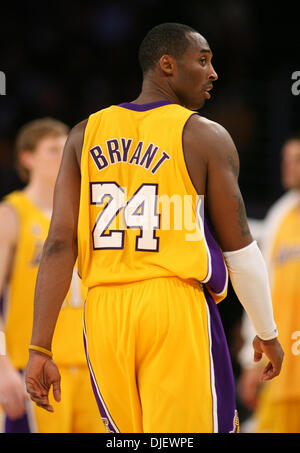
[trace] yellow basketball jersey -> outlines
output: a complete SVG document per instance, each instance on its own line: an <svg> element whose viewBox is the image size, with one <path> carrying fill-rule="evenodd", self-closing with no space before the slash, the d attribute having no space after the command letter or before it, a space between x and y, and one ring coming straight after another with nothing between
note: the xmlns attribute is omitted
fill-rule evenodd
<svg viewBox="0 0 300 453"><path fill-rule="evenodd" d="M278 327L279 335L279 339L285 353L281 374L269 383L272 388L272 400L287 400L293 398L300 398L300 309L299 304L300 292L300 209L297 205L287 213L279 225L274 241L271 258L271 275L274 316Z"/></svg>
<svg viewBox="0 0 300 453"><path fill-rule="evenodd" d="M160 277L176 276L182 279L195 279L206 284L217 302L225 297L227 288L227 271L223 258L204 215L204 196L198 196L187 171L183 151L183 133L186 122L195 112L168 101L160 101L141 105L126 103L101 110L89 116L85 132L81 162L82 183L78 229L78 268L84 284L89 287L101 285L127 283Z"/></svg>
<svg viewBox="0 0 300 453"><path fill-rule="evenodd" d="M13 265L4 299L4 315L8 354L14 366L19 369L25 368L28 358L28 348L31 338L35 284L44 242L47 236L50 223L50 219L46 217L42 211L37 208L23 192L15 191L6 197L5 202L13 207L19 218L18 235L18 242L16 247ZM82 285L75 270L70 289L59 316L53 339L53 352L55 361L59 364L64 365L86 364L82 335L82 308L86 290Z"/></svg>

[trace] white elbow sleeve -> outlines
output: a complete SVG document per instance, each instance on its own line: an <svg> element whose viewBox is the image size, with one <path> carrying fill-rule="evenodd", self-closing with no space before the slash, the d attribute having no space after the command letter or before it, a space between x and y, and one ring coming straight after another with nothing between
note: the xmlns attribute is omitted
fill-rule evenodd
<svg viewBox="0 0 300 453"><path fill-rule="evenodd" d="M257 335L264 340L269 340L275 338L278 334L275 322L273 316L273 311L270 288L267 270L265 262L256 241L241 249L230 252L224 252L224 256L227 266L232 286L238 298L248 315L253 325Z"/></svg>

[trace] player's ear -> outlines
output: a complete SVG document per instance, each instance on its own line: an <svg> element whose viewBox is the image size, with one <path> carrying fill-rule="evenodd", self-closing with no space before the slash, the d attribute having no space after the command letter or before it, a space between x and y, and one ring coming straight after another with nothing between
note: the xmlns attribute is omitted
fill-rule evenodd
<svg viewBox="0 0 300 453"><path fill-rule="evenodd" d="M174 58L169 55L162 55L159 61L159 65L161 70L163 71L165 75L172 75L174 71L175 67L175 62Z"/></svg>

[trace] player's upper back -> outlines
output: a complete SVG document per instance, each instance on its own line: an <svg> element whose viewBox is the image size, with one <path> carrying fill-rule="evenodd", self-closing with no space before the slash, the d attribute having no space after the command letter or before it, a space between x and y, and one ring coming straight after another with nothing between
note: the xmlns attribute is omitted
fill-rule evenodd
<svg viewBox="0 0 300 453"><path fill-rule="evenodd" d="M181 150L182 146L182 134L184 126L188 119L194 112L167 101L160 101L141 105L126 103L104 109L90 116L85 133L85 145L97 138L103 141L102 146L98 145L90 152L98 171L102 171L115 164L122 163L127 163L127 172L131 165L145 169L153 175L157 173L160 167L165 166L166 161L171 159L182 158Z"/></svg>
<svg viewBox="0 0 300 453"><path fill-rule="evenodd" d="M81 195L78 232L79 244L79 271L88 286L98 284L127 282L156 277L176 275L182 278L195 278L202 281L207 277L209 265L204 234L203 207L187 171L183 151L183 131L188 120L195 112L168 101L160 101L141 105L126 103L99 111L90 116L86 126L81 161Z"/></svg>

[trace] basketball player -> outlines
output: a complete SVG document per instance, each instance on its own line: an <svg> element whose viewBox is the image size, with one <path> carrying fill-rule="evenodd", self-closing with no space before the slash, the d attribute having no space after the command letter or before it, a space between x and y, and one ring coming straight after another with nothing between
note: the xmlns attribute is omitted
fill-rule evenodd
<svg viewBox="0 0 300 453"><path fill-rule="evenodd" d="M2 344L5 331L7 355L0 356L0 400L4 413L4 432L95 432L104 431L102 421L97 415L98 410L90 386L90 378L85 358L81 327L82 319L82 304L86 293L75 271L72 280L71 286L59 318L54 338L54 345L56 360L60 365L64 398L64 405L58 405L55 414L51 414L32 404L25 391L23 371L28 359L28 348L32 328L33 312L34 288L43 245L48 232L52 208L54 187L64 147L69 130L66 125L53 119L46 118L37 120L27 124L20 130L16 141L17 163L20 173L28 183L23 190L10 193L0 205L0 235L1 247L0 270L0 294L4 295L5 314L1 320L2 336Z"/></svg>
<svg viewBox="0 0 300 453"><path fill-rule="evenodd" d="M85 346L95 394L103 420L109 432L190 432L229 432L238 430L233 378L228 350L216 303L226 296L228 273L223 257L223 252L238 295L254 322L257 333L254 344L257 355L267 354L269 361L262 374L262 379L271 379L280 372L283 353L277 338L265 270L261 255L249 232L242 198L238 186L238 156L231 138L221 126L199 116L196 112L211 96L210 92L218 76L212 66L212 52L207 42L199 33L184 25L170 23L154 27L143 40L138 54L144 75L141 93L136 100L100 110L72 130L67 141L55 191L52 224L44 249L36 287L34 322L26 381L31 398L47 410L53 410L48 398L49 387L53 385L54 399L60 400L59 372L54 362L50 360L52 336L58 314L70 281L73 267L78 254L79 273L89 290L84 311ZM176 207L167 229L166 210L162 208L162 200L189 200L182 207L183 219ZM43 347L44 356L35 350Z"/></svg>
<svg viewBox="0 0 300 453"><path fill-rule="evenodd" d="M300 134L294 134L285 141L282 150L282 183L287 192L271 208L265 221L264 238L261 245L268 267L271 285L275 319L279 327L280 339L285 351L285 364L280 375L276 379L262 385L258 378L262 368L250 363L244 353L242 359L244 369L239 382L239 392L244 403L254 412L252 429L256 432L289 433L300 433L300 340L300 311L299 307L300 287L299 277L300 271ZM246 347L251 338L247 338Z"/></svg>

